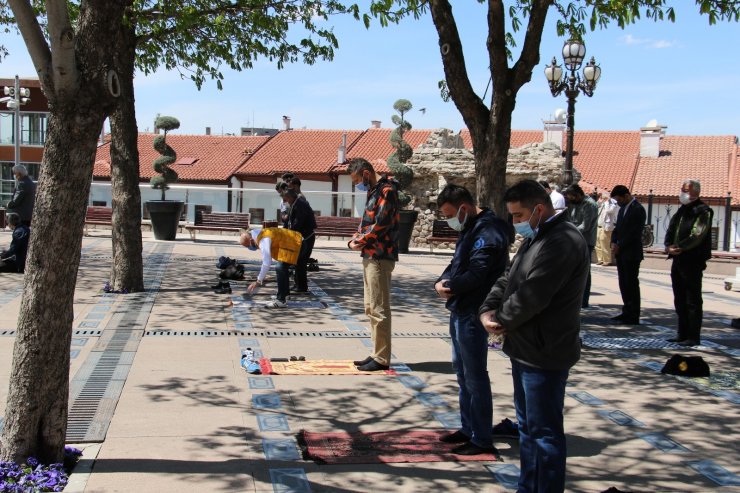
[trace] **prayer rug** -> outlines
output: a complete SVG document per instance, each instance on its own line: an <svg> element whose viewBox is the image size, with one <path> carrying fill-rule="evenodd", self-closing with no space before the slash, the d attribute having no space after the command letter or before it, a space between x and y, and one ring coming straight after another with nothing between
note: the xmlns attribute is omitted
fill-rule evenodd
<svg viewBox="0 0 740 493"><path fill-rule="evenodd" d="M289 375L381 375L397 375L396 371L391 369L384 371L367 372L358 370L353 363L353 360L317 360L295 361L271 361L264 357L260 362L261 369L263 374Z"/></svg>
<svg viewBox="0 0 740 493"><path fill-rule="evenodd" d="M493 454L484 454L469 456L452 454L451 450L460 444L441 443L440 437L451 432L444 430L372 432L366 433L361 432L349 433L345 432L315 433L303 430L297 436L298 442L302 449L304 458L322 464L361 464L419 462L489 461L501 460Z"/></svg>

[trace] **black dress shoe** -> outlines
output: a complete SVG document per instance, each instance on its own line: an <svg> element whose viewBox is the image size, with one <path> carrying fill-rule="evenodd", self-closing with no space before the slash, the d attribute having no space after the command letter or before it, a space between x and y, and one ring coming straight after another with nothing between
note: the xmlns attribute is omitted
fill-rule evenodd
<svg viewBox="0 0 740 493"><path fill-rule="evenodd" d="M361 366L367 364L374 359L370 356L368 356L368 357L362 360L357 360L352 363L356 366Z"/></svg>
<svg viewBox="0 0 740 493"><path fill-rule="evenodd" d="M621 321L625 318L624 315L625 314L619 314L619 315L611 317L611 320L617 321Z"/></svg>
<svg viewBox="0 0 740 493"><path fill-rule="evenodd" d="M481 447L471 442L469 442L461 445L452 449L451 453L458 455L464 455L468 456L486 454L491 454L498 455L499 453L497 449L493 446L489 447Z"/></svg>
<svg viewBox="0 0 740 493"><path fill-rule="evenodd" d="M458 430L453 433L447 434L440 437L439 441L446 443L464 443L470 441L470 437L465 434L460 430Z"/></svg>
<svg viewBox="0 0 740 493"><path fill-rule="evenodd" d="M696 340L687 339L685 340L677 343L680 345L686 347L691 347L700 345L700 342Z"/></svg>
<svg viewBox="0 0 740 493"><path fill-rule="evenodd" d="M687 339L681 339L677 337L676 338L672 338L666 340L668 341L666 342L679 343L679 344L685 341Z"/></svg>
<svg viewBox="0 0 740 493"><path fill-rule="evenodd" d="M217 294L231 294L232 292L232 290L229 286L218 289L217 288L214 292Z"/></svg>
<svg viewBox="0 0 740 493"><path fill-rule="evenodd" d="M211 289L220 289L224 287L230 286L229 282L221 281L218 284L214 285L211 286Z"/></svg>
<svg viewBox="0 0 740 493"><path fill-rule="evenodd" d="M371 361L363 365L357 367L358 370L363 371L383 371L389 369L389 365L383 365L379 363L372 358Z"/></svg>

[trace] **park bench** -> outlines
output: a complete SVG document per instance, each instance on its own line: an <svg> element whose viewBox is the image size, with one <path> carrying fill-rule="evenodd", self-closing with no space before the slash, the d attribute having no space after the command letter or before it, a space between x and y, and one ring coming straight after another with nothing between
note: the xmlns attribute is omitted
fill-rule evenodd
<svg viewBox="0 0 740 493"><path fill-rule="evenodd" d="M317 216L316 219L317 227L315 231L315 236L325 236L331 238L332 236L339 237L352 237L358 230L361 220L360 218L331 216Z"/></svg>
<svg viewBox="0 0 740 493"><path fill-rule="evenodd" d="M433 252L434 245L438 243L449 243L453 246L459 237L459 232L453 229L448 225L447 221L438 219L433 221L432 232L431 236L427 237L427 242L430 247L430 252Z"/></svg>
<svg viewBox="0 0 740 493"><path fill-rule="evenodd" d="M112 226L112 207L96 206L88 206L86 212L83 233L86 237L88 234L88 225L95 226Z"/></svg>
<svg viewBox="0 0 740 493"><path fill-rule="evenodd" d="M201 212L196 218L194 224L185 226L185 228L190 234L192 240L196 240L196 231L203 230L203 231L238 232L243 229L249 229L250 213L218 212Z"/></svg>

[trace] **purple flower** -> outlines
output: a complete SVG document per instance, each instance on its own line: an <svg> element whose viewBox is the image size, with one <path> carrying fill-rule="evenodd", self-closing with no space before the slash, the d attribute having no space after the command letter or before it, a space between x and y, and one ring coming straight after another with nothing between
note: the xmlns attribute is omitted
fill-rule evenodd
<svg viewBox="0 0 740 493"><path fill-rule="evenodd" d="M38 465L39 463L37 459L33 457L28 457L27 461L26 462L28 466L34 467Z"/></svg>

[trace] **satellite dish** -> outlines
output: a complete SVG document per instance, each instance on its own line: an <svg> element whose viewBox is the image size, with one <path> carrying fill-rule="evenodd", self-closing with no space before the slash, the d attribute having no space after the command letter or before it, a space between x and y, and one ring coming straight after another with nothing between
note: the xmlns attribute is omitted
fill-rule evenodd
<svg viewBox="0 0 740 493"><path fill-rule="evenodd" d="M563 108L559 108L555 110L553 117L556 122L560 123L564 123L566 119L566 112Z"/></svg>
<svg viewBox="0 0 740 493"><path fill-rule="evenodd" d="M657 119L652 119L646 123L646 128L654 128L658 127L658 124Z"/></svg>

